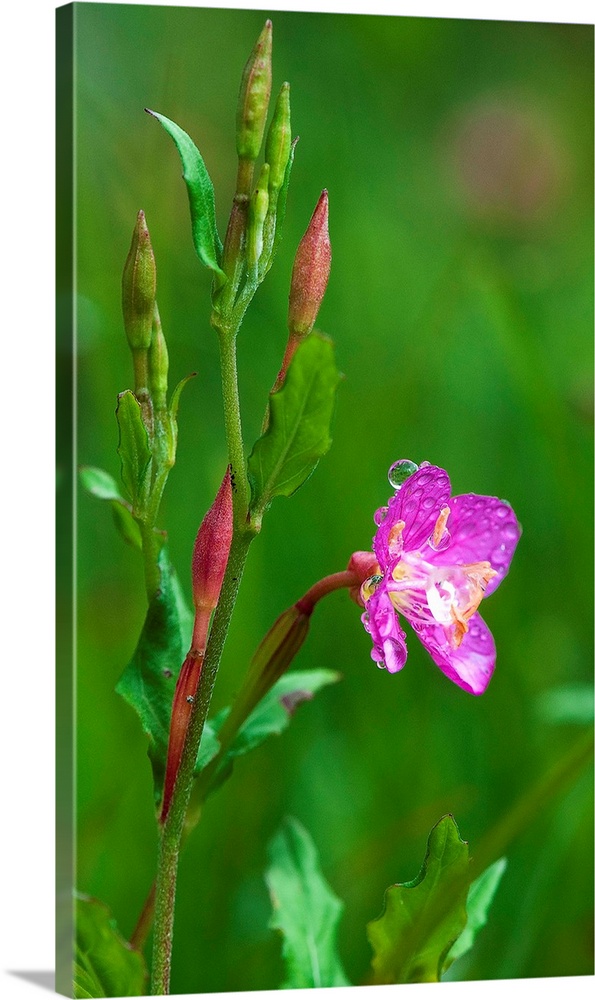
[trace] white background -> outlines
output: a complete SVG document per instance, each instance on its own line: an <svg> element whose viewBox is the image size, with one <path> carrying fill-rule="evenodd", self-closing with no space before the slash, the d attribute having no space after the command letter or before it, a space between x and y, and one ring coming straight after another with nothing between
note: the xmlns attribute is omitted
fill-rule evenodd
<svg viewBox="0 0 595 1000"><path fill-rule="evenodd" d="M0 721L2 770L0 988L6 1000L47 995L41 986L13 973L53 970L54 809L53 500L54 468L53 420L54 270L53 228L54 224L54 3L49 0L10 0L3 5L0 61L2 220L0 231L1 318L0 323L0 474L3 480L0 495L0 601L2 633ZM404 0L400 2L273 3L269 8L263 3L234 1L196 6L350 12L593 23L593 6L586 0ZM592 978L457 984L359 989L376 998L392 995L419 1000L439 994L445 998L492 998L510 992L541 999L569 994L572 1000L592 995ZM347 992L333 990L332 1000L347 1000Z"/></svg>

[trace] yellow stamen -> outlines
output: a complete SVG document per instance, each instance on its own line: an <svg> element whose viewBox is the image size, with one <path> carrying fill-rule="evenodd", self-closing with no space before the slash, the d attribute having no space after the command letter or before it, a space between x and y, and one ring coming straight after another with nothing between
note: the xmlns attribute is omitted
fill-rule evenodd
<svg viewBox="0 0 595 1000"><path fill-rule="evenodd" d="M446 529L446 523L451 511L449 507L445 506L441 510L436 522L432 538L432 543L434 547L438 547Z"/></svg>
<svg viewBox="0 0 595 1000"><path fill-rule="evenodd" d="M402 533L405 527L405 522L402 520L398 520L392 527L388 536L388 546L390 553L394 552L402 537Z"/></svg>

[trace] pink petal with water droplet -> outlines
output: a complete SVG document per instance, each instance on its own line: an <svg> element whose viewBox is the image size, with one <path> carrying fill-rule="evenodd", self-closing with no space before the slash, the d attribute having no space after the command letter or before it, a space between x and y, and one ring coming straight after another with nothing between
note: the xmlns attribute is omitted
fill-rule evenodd
<svg viewBox="0 0 595 1000"><path fill-rule="evenodd" d="M463 689L479 696L486 690L495 667L496 651L494 639L486 624L477 612L469 621L469 629L458 648L452 647L442 627L438 625L426 627L418 632L421 641L434 661L446 676Z"/></svg>
<svg viewBox="0 0 595 1000"><path fill-rule="evenodd" d="M450 480L444 469L430 465L421 466L419 470L406 480L395 496L390 499L388 511L374 538L374 551L383 570L390 563L391 559L388 547L388 538L392 527L401 519L406 523L403 532L403 547L405 551L411 551L421 547L432 533L441 509L448 504L450 496Z"/></svg>
<svg viewBox="0 0 595 1000"><path fill-rule="evenodd" d="M451 535L451 545L437 553L428 547L423 550L423 556L435 565L462 565L487 560L496 574L486 585L485 596L491 594L506 575L522 530L509 504L494 497L467 494L452 498L449 503L451 512L446 523Z"/></svg>
<svg viewBox="0 0 595 1000"><path fill-rule="evenodd" d="M365 614L363 617L365 628L371 635L374 645L371 655L374 662L382 662L390 673L394 673L400 670L405 664L407 657L406 637L383 582L366 603L367 621Z"/></svg>

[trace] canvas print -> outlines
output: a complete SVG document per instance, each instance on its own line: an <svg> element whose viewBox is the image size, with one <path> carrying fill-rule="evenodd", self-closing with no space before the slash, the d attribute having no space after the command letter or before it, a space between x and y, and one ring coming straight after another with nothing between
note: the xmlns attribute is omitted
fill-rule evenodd
<svg viewBox="0 0 595 1000"><path fill-rule="evenodd" d="M58 793L57 986L65 995L83 998L592 975L593 971L592 392L592 30L590 26L389 16L77 3L58 9Z"/></svg>

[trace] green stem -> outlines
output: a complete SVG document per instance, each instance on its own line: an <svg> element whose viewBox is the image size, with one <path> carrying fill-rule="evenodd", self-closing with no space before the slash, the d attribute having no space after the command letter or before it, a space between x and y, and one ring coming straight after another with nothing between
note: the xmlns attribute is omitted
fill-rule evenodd
<svg viewBox="0 0 595 1000"><path fill-rule="evenodd" d="M155 899L155 922L152 979L152 995L167 995L169 991L177 869L185 818L193 782L195 764L214 685L249 546L253 535L244 531L235 534L219 601L214 617L194 707L190 721L173 794L167 817L162 829L158 862Z"/></svg>
<svg viewBox="0 0 595 1000"><path fill-rule="evenodd" d="M237 374L236 345L236 334L218 328L220 350L224 414L229 460L231 467L234 510L234 532L245 532L249 501L249 491L243 442Z"/></svg>
<svg viewBox="0 0 595 1000"><path fill-rule="evenodd" d="M162 541L150 521L138 521L142 543L142 550L147 598L150 605L160 586L160 572L158 564L158 559Z"/></svg>

